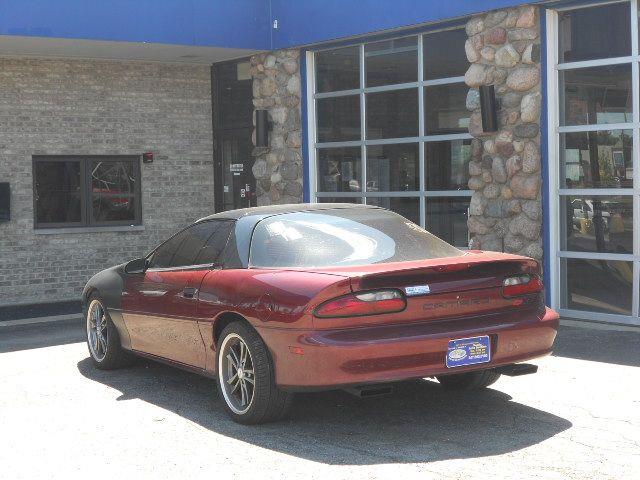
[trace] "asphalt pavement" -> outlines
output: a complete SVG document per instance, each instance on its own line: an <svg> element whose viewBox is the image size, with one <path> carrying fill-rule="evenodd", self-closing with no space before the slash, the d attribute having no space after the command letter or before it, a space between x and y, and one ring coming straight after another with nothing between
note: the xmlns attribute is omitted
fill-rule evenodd
<svg viewBox="0 0 640 480"><path fill-rule="evenodd" d="M133 367L107 372L94 369L89 361L81 320L0 327L0 479L137 478L225 478L295 479L414 478L605 479L640 478L640 329L615 330L562 326L554 355L538 360L539 373L522 377L504 377L487 390L471 393L447 393L434 381L409 382L397 386L392 395L362 400L342 391L299 395L289 418L281 423L250 427L238 425L227 418L215 393L215 381L142 359Z"/></svg>

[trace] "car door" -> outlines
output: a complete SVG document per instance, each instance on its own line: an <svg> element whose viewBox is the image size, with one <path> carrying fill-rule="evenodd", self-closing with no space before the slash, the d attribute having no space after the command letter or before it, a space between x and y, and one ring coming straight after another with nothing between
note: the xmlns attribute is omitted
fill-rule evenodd
<svg viewBox="0 0 640 480"><path fill-rule="evenodd" d="M131 338L132 349L192 366L204 368L205 362L205 349L195 316L199 287L205 275L215 268L211 259L209 241L214 234L228 234L228 221L214 220L195 224L180 232L156 249L149 259L149 267L145 273L133 276L127 279L123 301L123 316Z"/></svg>

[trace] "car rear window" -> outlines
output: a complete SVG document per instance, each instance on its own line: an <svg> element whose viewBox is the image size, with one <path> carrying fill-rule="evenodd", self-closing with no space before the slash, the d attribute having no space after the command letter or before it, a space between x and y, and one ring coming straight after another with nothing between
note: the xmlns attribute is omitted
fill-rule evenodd
<svg viewBox="0 0 640 480"><path fill-rule="evenodd" d="M398 214L382 209L336 209L282 214L269 217L256 224L251 243L250 262L251 267L273 268L280 267L315 267L361 265L460 256L463 252L431 234Z"/></svg>

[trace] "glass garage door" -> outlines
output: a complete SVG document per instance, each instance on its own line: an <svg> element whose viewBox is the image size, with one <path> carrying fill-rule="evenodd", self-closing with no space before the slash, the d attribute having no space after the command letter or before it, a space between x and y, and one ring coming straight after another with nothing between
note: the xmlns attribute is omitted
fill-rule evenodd
<svg viewBox="0 0 640 480"><path fill-rule="evenodd" d="M314 100L310 104L316 114L311 130L315 140L312 152L312 200L322 202L352 202L379 205L397 212L451 243L464 248L468 245L467 221L471 192L468 188L468 165L471 155L471 137L468 133L469 114L465 105L468 89L463 80L468 66L464 46L466 34L462 27L423 35L417 35L314 52L312 83Z"/></svg>
<svg viewBox="0 0 640 480"><path fill-rule="evenodd" d="M636 1L612 3L552 12L548 16L550 53L550 66L549 105L558 105L557 109L551 109L550 166L552 195L555 200L551 229L555 254L552 262L554 271L553 303L565 316L621 323L638 324L639 293L638 280L640 262L639 239L639 151L638 66L637 5Z"/></svg>

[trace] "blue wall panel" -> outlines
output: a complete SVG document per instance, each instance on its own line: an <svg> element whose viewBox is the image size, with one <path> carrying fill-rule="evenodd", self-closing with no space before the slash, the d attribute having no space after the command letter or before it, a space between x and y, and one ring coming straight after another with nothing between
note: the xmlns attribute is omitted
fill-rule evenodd
<svg viewBox="0 0 640 480"><path fill-rule="evenodd" d="M0 0L0 35L14 35L96 40L163 43L168 44L257 49L269 49L271 31L268 0L38 0Z"/></svg>
<svg viewBox="0 0 640 480"><path fill-rule="evenodd" d="M278 20L278 29L273 31L273 48L279 48L298 45L305 45L377 31L443 20L504 7L540 1L494 0L315 0L271 0L272 18Z"/></svg>

